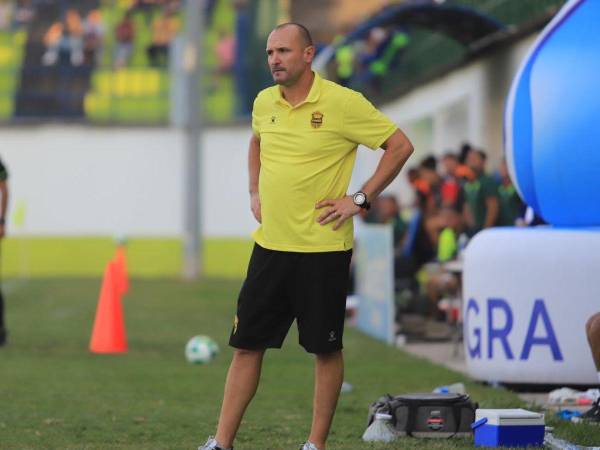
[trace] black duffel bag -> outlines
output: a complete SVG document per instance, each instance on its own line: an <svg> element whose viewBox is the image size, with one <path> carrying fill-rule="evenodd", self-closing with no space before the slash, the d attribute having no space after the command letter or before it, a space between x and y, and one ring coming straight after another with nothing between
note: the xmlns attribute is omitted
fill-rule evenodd
<svg viewBox="0 0 600 450"><path fill-rule="evenodd" d="M478 404L471 401L469 396L465 394L445 393L419 393L394 396L386 395L369 406L368 425L372 423L376 413L384 413L392 415L392 423L399 436L406 435L414 437L435 438L444 438L468 436L472 434L470 426L474 421Z"/></svg>

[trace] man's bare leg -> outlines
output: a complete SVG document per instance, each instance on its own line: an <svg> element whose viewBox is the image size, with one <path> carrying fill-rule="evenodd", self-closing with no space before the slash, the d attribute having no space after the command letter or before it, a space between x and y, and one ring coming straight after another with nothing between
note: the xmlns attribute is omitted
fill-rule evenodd
<svg viewBox="0 0 600 450"><path fill-rule="evenodd" d="M255 351L235 349L226 380L223 401L217 431L215 438L219 444L225 448L231 448L245 411L256 392L259 382L264 352L263 350Z"/></svg>
<svg viewBox="0 0 600 450"><path fill-rule="evenodd" d="M586 327L586 333L589 344L592 354L595 366L598 372L598 379L600 382L600 313L596 313L587 320Z"/></svg>
<svg viewBox="0 0 600 450"><path fill-rule="evenodd" d="M316 445L319 450L325 450L326 446L326 442L334 415L342 383L343 383L344 368L343 355L341 350L336 352L316 355L315 370L315 383L313 409L313 417L309 441Z"/></svg>

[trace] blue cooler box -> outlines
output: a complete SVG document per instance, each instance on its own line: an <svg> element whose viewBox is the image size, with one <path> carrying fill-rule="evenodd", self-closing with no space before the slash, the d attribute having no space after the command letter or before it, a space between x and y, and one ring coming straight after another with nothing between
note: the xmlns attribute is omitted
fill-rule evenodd
<svg viewBox="0 0 600 450"><path fill-rule="evenodd" d="M476 409L475 421L471 426L474 431L474 439L475 447L516 447L539 446L543 445L545 428L544 415L540 413L533 412L522 409Z"/></svg>

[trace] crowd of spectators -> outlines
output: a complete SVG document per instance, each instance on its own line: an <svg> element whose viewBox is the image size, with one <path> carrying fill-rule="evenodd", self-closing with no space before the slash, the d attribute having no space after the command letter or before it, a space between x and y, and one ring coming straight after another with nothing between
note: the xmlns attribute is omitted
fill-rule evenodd
<svg viewBox="0 0 600 450"><path fill-rule="evenodd" d="M100 11L96 9L90 11L84 19L75 8L70 8L65 13L63 18L52 23L44 35L43 41L45 48L41 61L44 66L51 66L64 63L74 66L94 66L98 64L102 56L104 37L104 27Z"/></svg>
<svg viewBox="0 0 600 450"><path fill-rule="evenodd" d="M101 64L105 42L112 41L112 66L116 69L130 66L137 35L141 32L140 27L149 32L150 39L144 50L147 57L148 65L155 67L168 67L170 52L174 40L181 29L180 0L132 0L131 4L116 21L113 26L107 27L99 10L90 11L85 18L81 17L80 12L73 8L67 9L60 19L51 24L44 33L43 42L45 49L41 61L43 65L50 66L63 63L73 66L89 65L94 66ZM222 74L232 70L235 48L235 35L221 30L215 48L217 63L216 73ZM205 7L206 21L210 25L216 1L208 1ZM5 15L3 7L12 3L0 3L0 26ZM135 21L136 15L142 18ZM32 14L36 11L32 6Z"/></svg>
<svg viewBox="0 0 600 450"><path fill-rule="evenodd" d="M461 252L470 238L483 229L498 226L526 226L526 206L521 200L510 179L505 160L494 173L489 173L486 166L487 158L483 150L464 144L459 153L447 152L439 158L428 156L422 159L418 165L407 171L408 180L414 192L414 203L403 211L394 195L384 195L376 199L371 210L363 214L363 220L368 223L388 223L392 225L394 243L396 291L408 290L417 304L417 309L435 319L446 318L444 310L440 310L440 299L459 296L461 268L460 262Z"/></svg>
<svg viewBox="0 0 600 450"><path fill-rule="evenodd" d="M376 91L381 91L381 82L394 67L398 64L402 51L409 44L409 35L401 29L376 27L370 30L366 38L362 40L357 40L351 43L339 46L336 50L334 61L335 77L340 84L351 87L363 86L370 87ZM346 27L343 34L347 34L351 28ZM339 43L343 35L339 35L336 39Z"/></svg>
<svg viewBox="0 0 600 450"><path fill-rule="evenodd" d="M106 29L100 9L90 10L84 18L76 8L69 8L61 15L60 19L50 24L43 37L44 51L40 62L46 66L61 64L73 66L97 66L101 64L106 37ZM162 68L167 65L170 45L180 28L177 15L180 5L179 0L135 0L110 31L114 37L113 67L120 68L130 64L136 32L134 14L141 14L145 19L145 23L151 32L151 41L146 49L149 65Z"/></svg>
<svg viewBox="0 0 600 450"><path fill-rule="evenodd" d="M161 14L153 19L151 27L152 35L151 43L147 48L147 54L150 65L154 67L167 67L169 59L169 51L171 43L179 30L179 22L176 14L176 10L165 7Z"/></svg>
<svg viewBox="0 0 600 450"><path fill-rule="evenodd" d="M20 0L16 1L12 0L0 0L0 31L15 31L25 27L32 21L35 15L35 8L37 3L44 0Z"/></svg>

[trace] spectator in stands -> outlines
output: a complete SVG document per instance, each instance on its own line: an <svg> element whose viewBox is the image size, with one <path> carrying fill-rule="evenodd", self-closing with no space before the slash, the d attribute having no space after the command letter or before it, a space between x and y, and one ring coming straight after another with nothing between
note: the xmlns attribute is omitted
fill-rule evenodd
<svg viewBox="0 0 600 450"><path fill-rule="evenodd" d="M407 170L407 178L408 182L415 190L415 191L419 190L419 187L418 187L420 180L419 172L417 168L413 167L412 167Z"/></svg>
<svg viewBox="0 0 600 450"><path fill-rule="evenodd" d="M426 195L422 195L419 201L421 211L422 211L425 217L435 216L437 214L442 203L441 192L442 179L437 171L437 161L435 157L431 155L424 158L419 165L419 178L425 182L428 187L422 191Z"/></svg>
<svg viewBox="0 0 600 450"><path fill-rule="evenodd" d="M178 30L179 27L177 19L173 13L166 10L152 22L152 41L150 46L148 47L147 52L150 63L153 67L164 67L168 64L169 51L169 47Z"/></svg>
<svg viewBox="0 0 600 450"><path fill-rule="evenodd" d="M428 156L422 160L419 166L419 171L420 177L427 183L427 195L420 198L419 207L422 214L423 226L429 237L429 239L433 246L437 245L440 229L440 210L444 203L442 194L443 180L437 170L437 162L435 156Z"/></svg>
<svg viewBox="0 0 600 450"><path fill-rule="evenodd" d="M68 40L65 45L70 52L70 61L73 66L78 66L82 65L84 61L83 40L84 33L83 24L79 12L73 8L66 11L66 18L65 20L67 35L63 34L63 40L66 36Z"/></svg>
<svg viewBox="0 0 600 450"><path fill-rule="evenodd" d="M356 62L356 49L354 44L349 43L347 44L341 45L337 48L334 56L335 66L335 75L339 84L347 87L350 86L354 73ZM336 45L340 43L348 33L352 30L352 26L349 24L345 24L342 28L341 34L337 35L333 40L333 44Z"/></svg>
<svg viewBox="0 0 600 450"><path fill-rule="evenodd" d="M205 25L208 29L212 26L214 15L215 10L217 6L217 0L205 0L204 5L205 5L204 12Z"/></svg>
<svg viewBox="0 0 600 450"><path fill-rule="evenodd" d="M355 56L355 50L353 44L344 44L337 48L335 53L336 73L338 82L343 86L349 86L354 72Z"/></svg>
<svg viewBox="0 0 600 450"><path fill-rule="evenodd" d="M0 0L0 30L9 30L11 27L13 8L12 2L8 0Z"/></svg>
<svg viewBox="0 0 600 450"><path fill-rule="evenodd" d="M364 85L370 85L374 80L374 76L370 69L371 63L377 60L383 50L385 43L389 36L387 30L381 27L375 27L370 30L363 47L358 49L358 67L357 82Z"/></svg>
<svg viewBox="0 0 600 450"><path fill-rule="evenodd" d="M440 228L437 244L437 261L442 263L458 257L459 247L459 236L464 233L465 229L464 219L461 211L451 206L442 206L439 216L441 217L439 222Z"/></svg>
<svg viewBox="0 0 600 450"><path fill-rule="evenodd" d="M217 66L217 70L219 74L230 73L233 67L235 52L235 37L234 35L223 30L219 31L219 38L216 46Z"/></svg>
<svg viewBox="0 0 600 450"><path fill-rule="evenodd" d="M116 69L124 67L128 65L132 54L133 44L135 37L135 27L133 19L133 14L131 10L128 10L115 28L115 37L116 43L114 59L114 66Z"/></svg>
<svg viewBox="0 0 600 450"><path fill-rule="evenodd" d="M35 15L35 9L33 4L31 0L20 0L17 5L13 18L13 28L27 27L33 19Z"/></svg>
<svg viewBox="0 0 600 450"><path fill-rule="evenodd" d="M162 4L164 5L164 9L170 13L174 14L177 13L181 6L181 2L178 0L162 0Z"/></svg>
<svg viewBox="0 0 600 450"><path fill-rule="evenodd" d="M456 297L460 286L460 278L458 273L448 270L443 263L447 262L453 259L457 256L459 249L458 243L459 237L464 232L464 223L461 213L454 208L447 206L442 206L440 213L440 229L438 234L437 253L437 259L438 265L433 265L430 269L425 287L426 294L429 302L429 307L430 315L435 318L444 318L444 314L438 309L438 302L444 297Z"/></svg>
<svg viewBox="0 0 600 450"><path fill-rule="evenodd" d="M104 40L104 27L102 17L98 8L90 11L83 25L83 41L84 61L86 65L92 66L96 66L101 64L103 44Z"/></svg>
<svg viewBox="0 0 600 450"><path fill-rule="evenodd" d="M389 194L387 195L382 195L376 199L374 207L378 223L385 224L389 224L392 226L394 247L397 253L399 253L407 230L407 225L401 215L401 208L395 196Z"/></svg>
<svg viewBox="0 0 600 450"><path fill-rule="evenodd" d="M458 157L459 163L459 164L464 165L466 164L466 158L468 154L472 149L473 148L470 143L466 142L464 142L461 146Z"/></svg>
<svg viewBox="0 0 600 450"><path fill-rule="evenodd" d="M498 187L497 183L489 176L485 172L486 155L483 151L476 149L471 149L466 156L466 165L475 173L475 179L467 182L464 186L464 192L466 203L464 210L464 220L468 227L468 231L470 236L485 228L493 227L497 224L499 212Z"/></svg>
<svg viewBox="0 0 600 450"><path fill-rule="evenodd" d="M419 169L416 167L412 167L407 170L406 174L408 183L412 188L414 192L414 202L412 206L417 209L420 209L424 198L429 195L430 189L428 183L421 177Z"/></svg>
<svg viewBox="0 0 600 450"><path fill-rule="evenodd" d="M414 190L416 200L415 205L415 210L409 221L405 240L403 246L402 253L405 269L404 278L413 278L421 266L435 257L435 248L429 233L427 232L425 224L426 220L423 209L427 203L427 199L431 194L431 190L429 184L420 175L420 170L415 168L410 168L407 173L408 180Z"/></svg>
<svg viewBox="0 0 600 450"><path fill-rule="evenodd" d="M443 156L441 160L443 171L441 186L440 190L442 205L451 207L461 211L464 199L462 194L463 188L462 186L464 181L458 174L458 170L459 164L457 155L447 151Z"/></svg>
<svg viewBox="0 0 600 450"><path fill-rule="evenodd" d="M513 226L522 224L526 206L521 199L510 177L505 159L503 159L499 168L500 184L498 189L499 193L499 215L497 224L500 226Z"/></svg>
<svg viewBox="0 0 600 450"><path fill-rule="evenodd" d="M134 0L134 2L130 10L130 11L135 12L140 12L145 17L146 25L151 26L155 8L159 4L159 0Z"/></svg>
<svg viewBox="0 0 600 450"><path fill-rule="evenodd" d="M42 57L42 64L48 66L54 65L58 62L66 65L79 66L84 63L83 40L83 25L78 11L74 9L68 9L62 22L54 22L49 28L45 34L43 40L46 47L46 50Z"/></svg>
<svg viewBox="0 0 600 450"><path fill-rule="evenodd" d="M376 52L375 57L369 64L369 71L371 75L371 84L377 91L381 91L381 84L383 79L387 76L390 69L395 66L399 58L400 52L409 44L409 39L407 34L399 30L395 30L387 35L386 39L380 44Z"/></svg>
<svg viewBox="0 0 600 450"><path fill-rule="evenodd" d="M46 32L43 38L43 42L46 48L45 52L42 56L42 64L46 66L53 66L58 60L61 42L62 42L64 26L62 22L54 22Z"/></svg>

